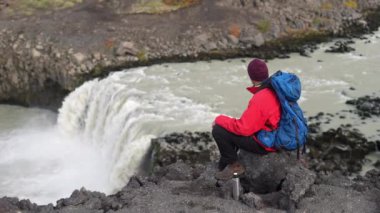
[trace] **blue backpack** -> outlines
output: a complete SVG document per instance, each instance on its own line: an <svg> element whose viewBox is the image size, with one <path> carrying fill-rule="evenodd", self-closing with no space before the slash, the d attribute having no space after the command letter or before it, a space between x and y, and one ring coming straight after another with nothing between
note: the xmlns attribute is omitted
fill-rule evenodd
<svg viewBox="0 0 380 213"><path fill-rule="evenodd" d="M276 94L281 104L281 117L278 128L272 131L268 131L262 130L258 132L256 136L259 141L268 147L275 147L276 149L295 150L297 149L297 157L299 157L299 148L303 146L303 153L305 150L305 146L308 130L306 119L304 118L303 113L297 102L301 94L301 84L299 78L295 74L278 71L271 76L266 84L272 87Z"/></svg>

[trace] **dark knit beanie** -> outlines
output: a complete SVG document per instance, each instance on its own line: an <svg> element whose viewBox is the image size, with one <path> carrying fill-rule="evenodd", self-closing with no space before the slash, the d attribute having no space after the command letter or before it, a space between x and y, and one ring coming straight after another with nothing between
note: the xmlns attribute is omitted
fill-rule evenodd
<svg viewBox="0 0 380 213"><path fill-rule="evenodd" d="M267 66L265 62L259 59L253 59L249 64L247 69L250 79L254 81L263 81L267 79L269 75Z"/></svg>

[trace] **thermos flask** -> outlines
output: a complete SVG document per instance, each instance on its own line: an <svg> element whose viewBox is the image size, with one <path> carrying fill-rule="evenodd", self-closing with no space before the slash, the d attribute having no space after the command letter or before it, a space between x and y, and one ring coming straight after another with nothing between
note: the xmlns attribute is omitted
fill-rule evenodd
<svg viewBox="0 0 380 213"><path fill-rule="evenodd" d="M239 178L237 174L238 173L234 173L234 175L232 181L232 192L233 198L234 200L238 200L240 195L240 183Z"/></svg>

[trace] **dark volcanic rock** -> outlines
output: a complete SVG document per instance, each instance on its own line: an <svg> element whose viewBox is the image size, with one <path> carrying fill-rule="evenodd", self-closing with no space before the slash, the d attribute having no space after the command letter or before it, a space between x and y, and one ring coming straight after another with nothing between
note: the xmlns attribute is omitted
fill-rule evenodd
<svg viewBox="0 0 380 213"><path fill-rule="evenodd" d="M306 192L313 184L316 177L315 173L305 168L295 155L292 155L288 152L271 153L267 155L263 156L241 151L240 156L241 161L246 165L246 171L241 180L242 185L245 191L252 192L256 195L244 196L244 202L251 206L253 205L259 209L263 206L268 206L285 210L289 210L294 208L294 204L298 202L300 198L304 196Z"/></svg>
<svg viewBox="0 0 380 213"><path fill-rule="evenodd" d="M263 156L254 154L241 150L239 156L241 161L246 167L246 171L244 175L241 180L242 184L246 191L250 191L255 193L262 194L279 191L282 187L283 182L284 182L289 174L293 173L299 169L298 166L301 166L299 161L297 161L297 157L293 155L290 155L290 152L285 152L271 153ZM306 180L310 178L309 177L307 171L302 178Z"/></svg>
<svg viewBox="0 0 380 213"><path fill-rule="evenodd" d="M61 199L57 201L56 208L61 210L58 212L103 212L109 210L115 210L119 209L123 206L120 202L115 200L113 196L109 196L107 197L104 193L96 192L89 191L83 188L79 190L75 190L69 198Z"/></svg>
<svg viewBox="0 0 380 213"><path fill-rule="evenodd" d="M380 160L377 160L374 164L374 166L378 169L380 169Z"/></svg>
<svg viewBox="0 0 380 213"><path fill-rule="evenodd" d="M298 165L290 168L281 186L281 192L286 195L288 196L291 201L297 202L305 195L307 190L313 185L316 178L316 177L315 173L309 170L302 166Z"/></svg>
<svg viewBox="0 0 380 213"><path fill-rule="evenodd" d="M298 205L298 212L361 212L375 212L378 207L376 203L372 201L363 194L352 189L347 189L335 186L322 184L320 185L314 185L311 190L314 196L303 199Z"/></svg>
<svg viewBox="0 0 380 213"><path fill-rule="evenodd" d="M351 179L338 173L324 175L320 175L315 185L314 184L305 197L298 204L299 212L309 211L314 212L374 212L379 208L380 194L379 185L375 186L376 183L379 183L379 178L380 172L377 170L371 170L364 177L360 176L354 180Z"/></svg>
<svg viewBox="0 0 380 213"><path fill-rule="evenodd" d="M353 105L354 105L356 109L355 113L357 113L361 118L366 119L364 118L369 118L373 115L378 116L380 115L380 98L378 97L364 96L357 99L355 99L346 101L346 104Z"/></svg>
<svg viewBox="0 0 380 213"><path fill-rule="evenodd" d="M21 209L18 206L19 201L18 198L12 198L4 197L0 199L0 212L15 212L19 210Z"/></svg>
<svg viewBox="0 0 380 213"><path fill-rule="evenodd" d="M359 172L361 169L365 155L376 150L375 143L367 140L358 130L350 128L346 126L342 126L337 129L331 129L320 134L312 135L309 137L307 145L310 149L308 156L311 159L309 163L312 169L318 171L333 171L338 170L347 173L352 173Z"/></svg>
<svg viewBox="0 0 380 213"><path fill-rule="evenodd" d="M252 208L261 209L265 207L265 203L263 201L261 197L252 192L251 192L244 194L242 197L242 202L251 207Z"/></svg>
<svg viewBox="0 0 380 213"><path fill-rule="evenodd" d="M355 182L353 185L354 189L358 191L366 191L374 189L377 189L377 194L380 195L380 170L378 169L374 169L369 171L363 176L358 176L355 178ZM375 201L379 202L380 200L380 196L377 196L377 200Z"/></svg>
<svg viewBox="0 0 380 213"><path fill-rule="evenodd" d="M180 159L177 163L169 165L160 169L161 170L155 173L164 175L166 179L171 180L177 180L181 181L190 180L193 178L193 172L191 166L182 162Z"/></svg>
<svg viewBox="0 0 380 213"><path fill-rule="evenodd" d="M346 41L337 41L335 44L325 51L325 52L332 53L345 53L353 51L355 51L355 49L349 46L348 45L352 42Z"/></svg>
<svg viewBox="0 0 380 213"><path fill-rule="evenodd" d="M182 134L174 133L163 137L152 140L153 152L154 157L153 162L154 167L159 166L165 166L181 160L186 163L190 165L194 165L198 163L202 163L207 162L214 161L218 159L219 153L216 145L212 138L211 133L207 132L185 132Z"/></svg>

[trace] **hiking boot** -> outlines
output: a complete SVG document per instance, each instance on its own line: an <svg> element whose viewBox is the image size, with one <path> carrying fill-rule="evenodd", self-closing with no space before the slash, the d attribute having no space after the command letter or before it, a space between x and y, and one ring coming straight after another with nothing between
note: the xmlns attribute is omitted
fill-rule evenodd
<svg viewBox="0 0 380 213"><path fill-rule="evenodd" d="M223 161L220 160L218 163L218 171L221 171L225 169L228 164L223 162Z"/></svg>
<svg viewBox="0 0 380 213"><path fill-rule="evenodd" d="M226 181L232 179L234 175L235 172L238 176L244 173L245 171L245 169L243 165L236 161L237 162L231 163L233 164L229 164L224 168L225 169L219 172L216 172L215 177L217 180L221 180Z"/></svg>

